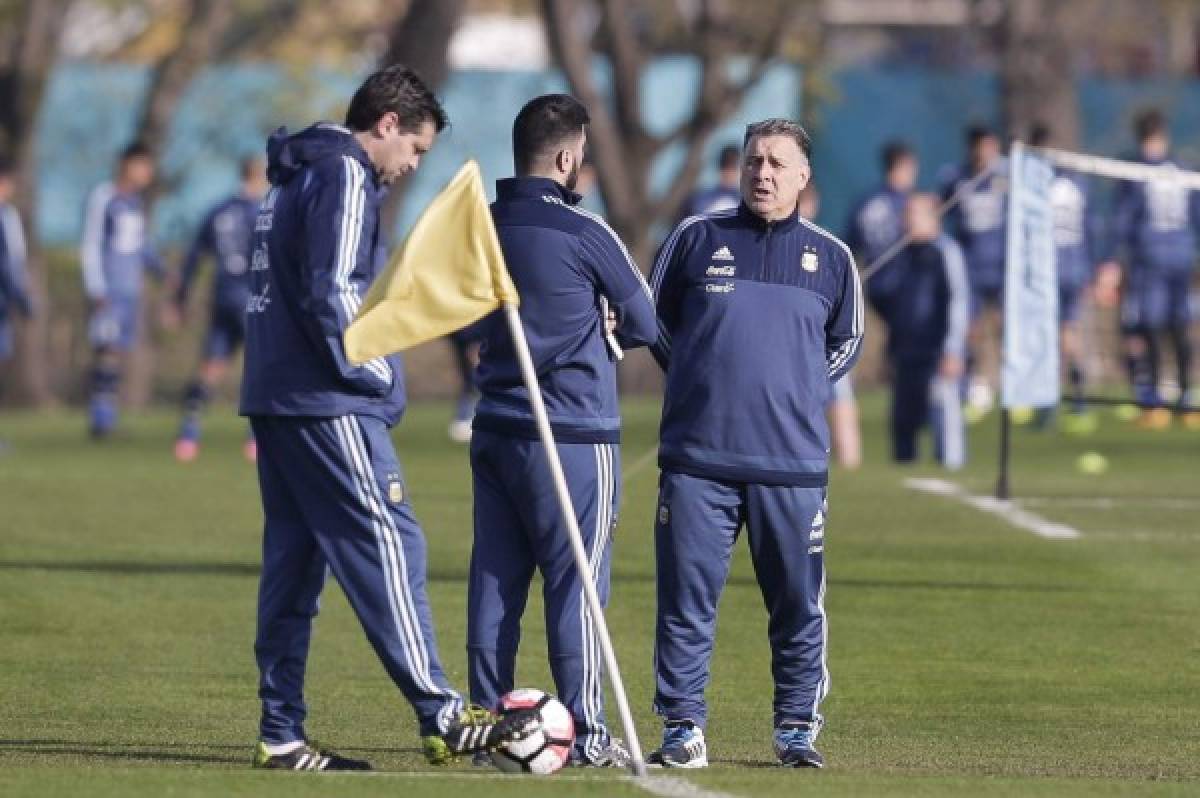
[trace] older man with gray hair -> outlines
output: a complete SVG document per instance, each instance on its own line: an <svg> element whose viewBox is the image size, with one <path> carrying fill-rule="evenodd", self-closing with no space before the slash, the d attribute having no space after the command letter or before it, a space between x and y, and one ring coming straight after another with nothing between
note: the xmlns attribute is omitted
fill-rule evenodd
<svg viewBox="0 0 1200 798"><path fill-rule="evenodd" d="M829 438L825 412L831 384L849 370L859 354L864 325L862 292L851 252L839 239L799 216L798 201L811 176L811 141L799 124L772 118L747 127L741 169L741 202L738 208L685 218L668 237L657 258L651 279L660 325L654 352L666 374L667 385L660 431L660 492L656 517L657 593L655 709L665 722L662 746L648 758L662 766L695 768L707 766L705 690L715 634L717 606L738 532L745 523L754 566L768 612L774 682L774 748L781 765L820 768L824 762L814 743L823 721L818 708L827 691L824 547Z"/></svg>

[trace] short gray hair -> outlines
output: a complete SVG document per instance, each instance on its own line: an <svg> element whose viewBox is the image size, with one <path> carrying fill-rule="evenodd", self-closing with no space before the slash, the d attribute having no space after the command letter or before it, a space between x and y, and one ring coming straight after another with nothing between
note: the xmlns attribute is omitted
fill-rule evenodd
<svg viewBox="0 0 1200 798"><path fill-rule="evenodd" d="M807 159L811 161L812 153L812 145L811 138L800 124L784 118L771 118L747 125L744 138L743 147L748 146L751 140L756 137L767 136L786 136L795 140Z"/></svg>

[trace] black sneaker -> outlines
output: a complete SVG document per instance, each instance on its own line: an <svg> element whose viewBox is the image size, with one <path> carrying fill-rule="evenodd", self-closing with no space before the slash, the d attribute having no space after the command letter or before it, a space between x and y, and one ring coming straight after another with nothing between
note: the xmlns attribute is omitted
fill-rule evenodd
<svg viewBox="0 0 1200 798"><path fill-rule="evenodd" d="M460 755L487 751L507 742L524 738L537 730L541 722L540 713L535 709L516 710L500 716L480 707L472 706L464 710L457 721L442 735L431 735L423 738L423 751L428 762L435 765L448 764Z"/></svg>
<svg viewBox="0 0 1200 798"><path fill-rule="evenodd" d="M319 772L330 771L368 771L372 769L369 762L343 757L329 750L323 750L308 742L285 754L271 755L261 740L257 746L252 763L253 768Z"/></svg>

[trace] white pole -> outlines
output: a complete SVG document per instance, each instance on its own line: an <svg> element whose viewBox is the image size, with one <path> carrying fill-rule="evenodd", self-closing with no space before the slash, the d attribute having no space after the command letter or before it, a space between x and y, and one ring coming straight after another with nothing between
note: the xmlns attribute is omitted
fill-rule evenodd
<svg viewBox="0 0 1200 798"><path fill-rule="evenodd" d="M576 565L582 580L587 608L599 634L600 644L617 703L619 713L631 755L631 768L635 776L646 776L646 769L617 662L579 529L577 519L551 429L516 304L505 302L503 306L517 356L528 391L540 437L547 455L561 511L565 520Z"/></svg>

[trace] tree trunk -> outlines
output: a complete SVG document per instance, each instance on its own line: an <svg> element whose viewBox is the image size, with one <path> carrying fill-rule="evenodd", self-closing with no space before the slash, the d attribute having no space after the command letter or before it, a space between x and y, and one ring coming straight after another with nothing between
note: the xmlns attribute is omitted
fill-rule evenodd
<svg viewBox="0 0 1200 798"><path fill-rule="evenodd" d="M10 371L17 377L10 398L23 404L45 407L52 404L54 399L46 366L50 310L46 285L46 273L36 229L37 187L35 130L47 79L57 58L58 46L58 23L66 9L66 1L24 3L17 21L16 41L6 69L0 73L0 93L8 99L0 105L0 132L14 163L16 190L15 204L25 225L29 287L35 306L35 317L27 323L18 325L16 355Z"/></svg>
<svg viewBox="0 0 1200 798"><path fill-rule="evenodd" d="M772 3L772 22L759 44L747 77L734 85L727 78L727 58L732 52L730 14L722 3L706 0L697 9L690 32L700 63L700 95L690 117L668 134L656 137L647 131L641 117L640 81L645 66L654 54L636 34L626 0L602 0L605 53L612 68L611 99L601 92L592 74L592 44L576 24L580 17L578 0L542 0L543 18L550 47L575 96L587 107L592 120L589 129L589 149L595 162L607 217L641 267L648 270L654 249L654 229L671 223L702 170L704 148L715 129L736 110L742 96L760 80L782 46L782 39L797 5L789 0ZM684 145L684 161L670 182L670 187L661 197L653 197L649 183L652 164L660 153L676 142Z"/></svg>
<svg viewBox="0 0 1200 798"><path fill-rule="evenodd" d="M178 47L158 63L154 69L136 130L137 139L147 147L156 163L160 159L170 131L170 123L191 81L219 49L225 32L234 20L234 0L192 0ZM151 291L144 295L142 304L143 332L127 361L122 393L122 401L134 407L143 407L150 401L153 386L155 351L151 326L155 314L149 311L151 297L158 293ZM154 182L145 195L147 217L152 218L154 203L170 186L171 180L158 169Z"/></svg>
<svg viewBox="0 0 1200 798"><path fill-rule="evenodd" d="M457 28L466 5L466 0L413 0L406 13L394 23L389 34L388 47L381 61L380 67L401 63L417 72L430 88L435 91L443 84L448 72L447 52L450 39ZM403 178L391 187L381 212L381 228L389 237L395 229L396 221L408 188L408 180Z"/></svg>
<svg viewBox="0 0 1200 798"><path fill-rule="evenodd" d="M1048 125L1053 132L1055 145L1065 147L1077 147L1079 138L1078 104L1071 68L1069 43L1063 27L1062 10L1043 0L1011 0L1008 5L1002 37L1003 51L1002 83L1005 123L1010 137L1025 139L1036 121Z"/></svg>

